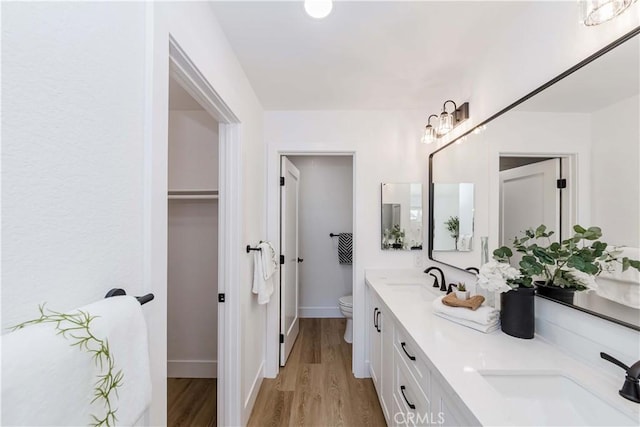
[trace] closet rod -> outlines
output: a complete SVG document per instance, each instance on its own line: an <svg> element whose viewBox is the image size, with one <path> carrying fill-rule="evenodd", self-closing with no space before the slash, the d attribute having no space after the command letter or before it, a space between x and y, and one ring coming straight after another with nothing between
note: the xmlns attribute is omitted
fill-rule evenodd
<svg viewBox="0 0 640 427"><path fill-rule="evenodd" d="M125 290L120 288L113 288L105 295L105 299L106 298L117 296L127 295ZM142 296L135 297L139 302L142 305L153 300L154 298L154 293L150 293Z"/></svg>

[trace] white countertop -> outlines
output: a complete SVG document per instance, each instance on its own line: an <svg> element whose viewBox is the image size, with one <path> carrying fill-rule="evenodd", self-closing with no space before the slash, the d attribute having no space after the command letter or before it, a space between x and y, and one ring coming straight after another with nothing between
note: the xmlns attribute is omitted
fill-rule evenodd
<svg viewBox="0 0 640 427"><path fill-rule="evenodd" d="M406 330L422 351L482 425L522 425L524 418L515 411L510 412L510 407L500 393L493 388L479 372L498 371L511 371L515 373L530 373L561 374L573 380L617 409L640 423L640 405L623 398L617 393L624 381L623 370L617 378L601 373L564 353L538 336L530 340L512 337L499 330L489 334L482 333L433 315L432 300L444 294L432 286L432 279L419 269L401 270L367 270L365 274L366 282L378 295L396 321ZM402 284L420 283L424 286L402 286Z"/></svg>

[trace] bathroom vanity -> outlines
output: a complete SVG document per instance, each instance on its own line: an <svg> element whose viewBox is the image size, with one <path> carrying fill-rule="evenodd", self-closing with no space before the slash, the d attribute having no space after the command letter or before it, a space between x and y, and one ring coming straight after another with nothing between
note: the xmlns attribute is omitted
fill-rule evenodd
<svg viewBox="0 0 640 427"><path fill-rule="evenodd" d="M624 376L615 377L602 373L564 353L538 336L532 340L516 339L499 331L484 334L433 315L432 300L443 294L432 285L434 280L419 270L367 270L365 276L367 287L367 326L369 341L369 369L388 425L441 425L445 426L490 425L640 425L640 406L617 395Z"/></svg>

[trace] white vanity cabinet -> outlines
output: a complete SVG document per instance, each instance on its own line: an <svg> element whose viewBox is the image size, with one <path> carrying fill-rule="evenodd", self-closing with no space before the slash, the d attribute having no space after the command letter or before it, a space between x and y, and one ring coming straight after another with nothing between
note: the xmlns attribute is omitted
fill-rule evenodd
<svg viewBox="0 0 640 427"><path fill-rule="evenodd" d="M406 330L402 324L396 320L374 289L368 286L367 291L368 296L369 352L369 366L372 379L388 425L393 426L458 426L479 425L450 386L442 377L423 351Z"/></svg>
<svg viewBox="0 0 640 427"><path fill-rule="evenodd" d="M394 323L376 294L369 289L369 329L370 345L369 349L370 355L370 373L376 389L387 423L389 423L392 409L393 368L393 347Z"/></svg>

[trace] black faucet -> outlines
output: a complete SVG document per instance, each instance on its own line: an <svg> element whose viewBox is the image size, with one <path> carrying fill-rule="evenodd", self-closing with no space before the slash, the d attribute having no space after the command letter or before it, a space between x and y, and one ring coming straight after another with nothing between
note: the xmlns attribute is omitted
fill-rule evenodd
<svg viewBox="0 0 640 427"><path fill-rule="evenodd" d="M432 266L423 271L425 272L423 273L430 274L430 275L435 278L433 287L440 287L441 292L442 291L446 291L447 290L445 277L443 272L440 268L433 266ZM438 279L433 273L429 273L433 270L435 270L440 273L440 282Z"/></svg>
<svg viewBox="0 0 640 427"><path fill-rule="evenodd" d="M619 394L623 397L633 402L640 403L640 386L639 382L640 374L640 361L636 362L630 367L609 355L601 351L600 356L604 359L626 370L626 376L625 381L622 387L619 391Z"/></svg>
<svg viewBox="0 0 640 427"><path fill-rule="evenodd" d="M475 267L468 267L464 269L471 272L476 272L474 273L479 274L479 269Z"/></svg>

